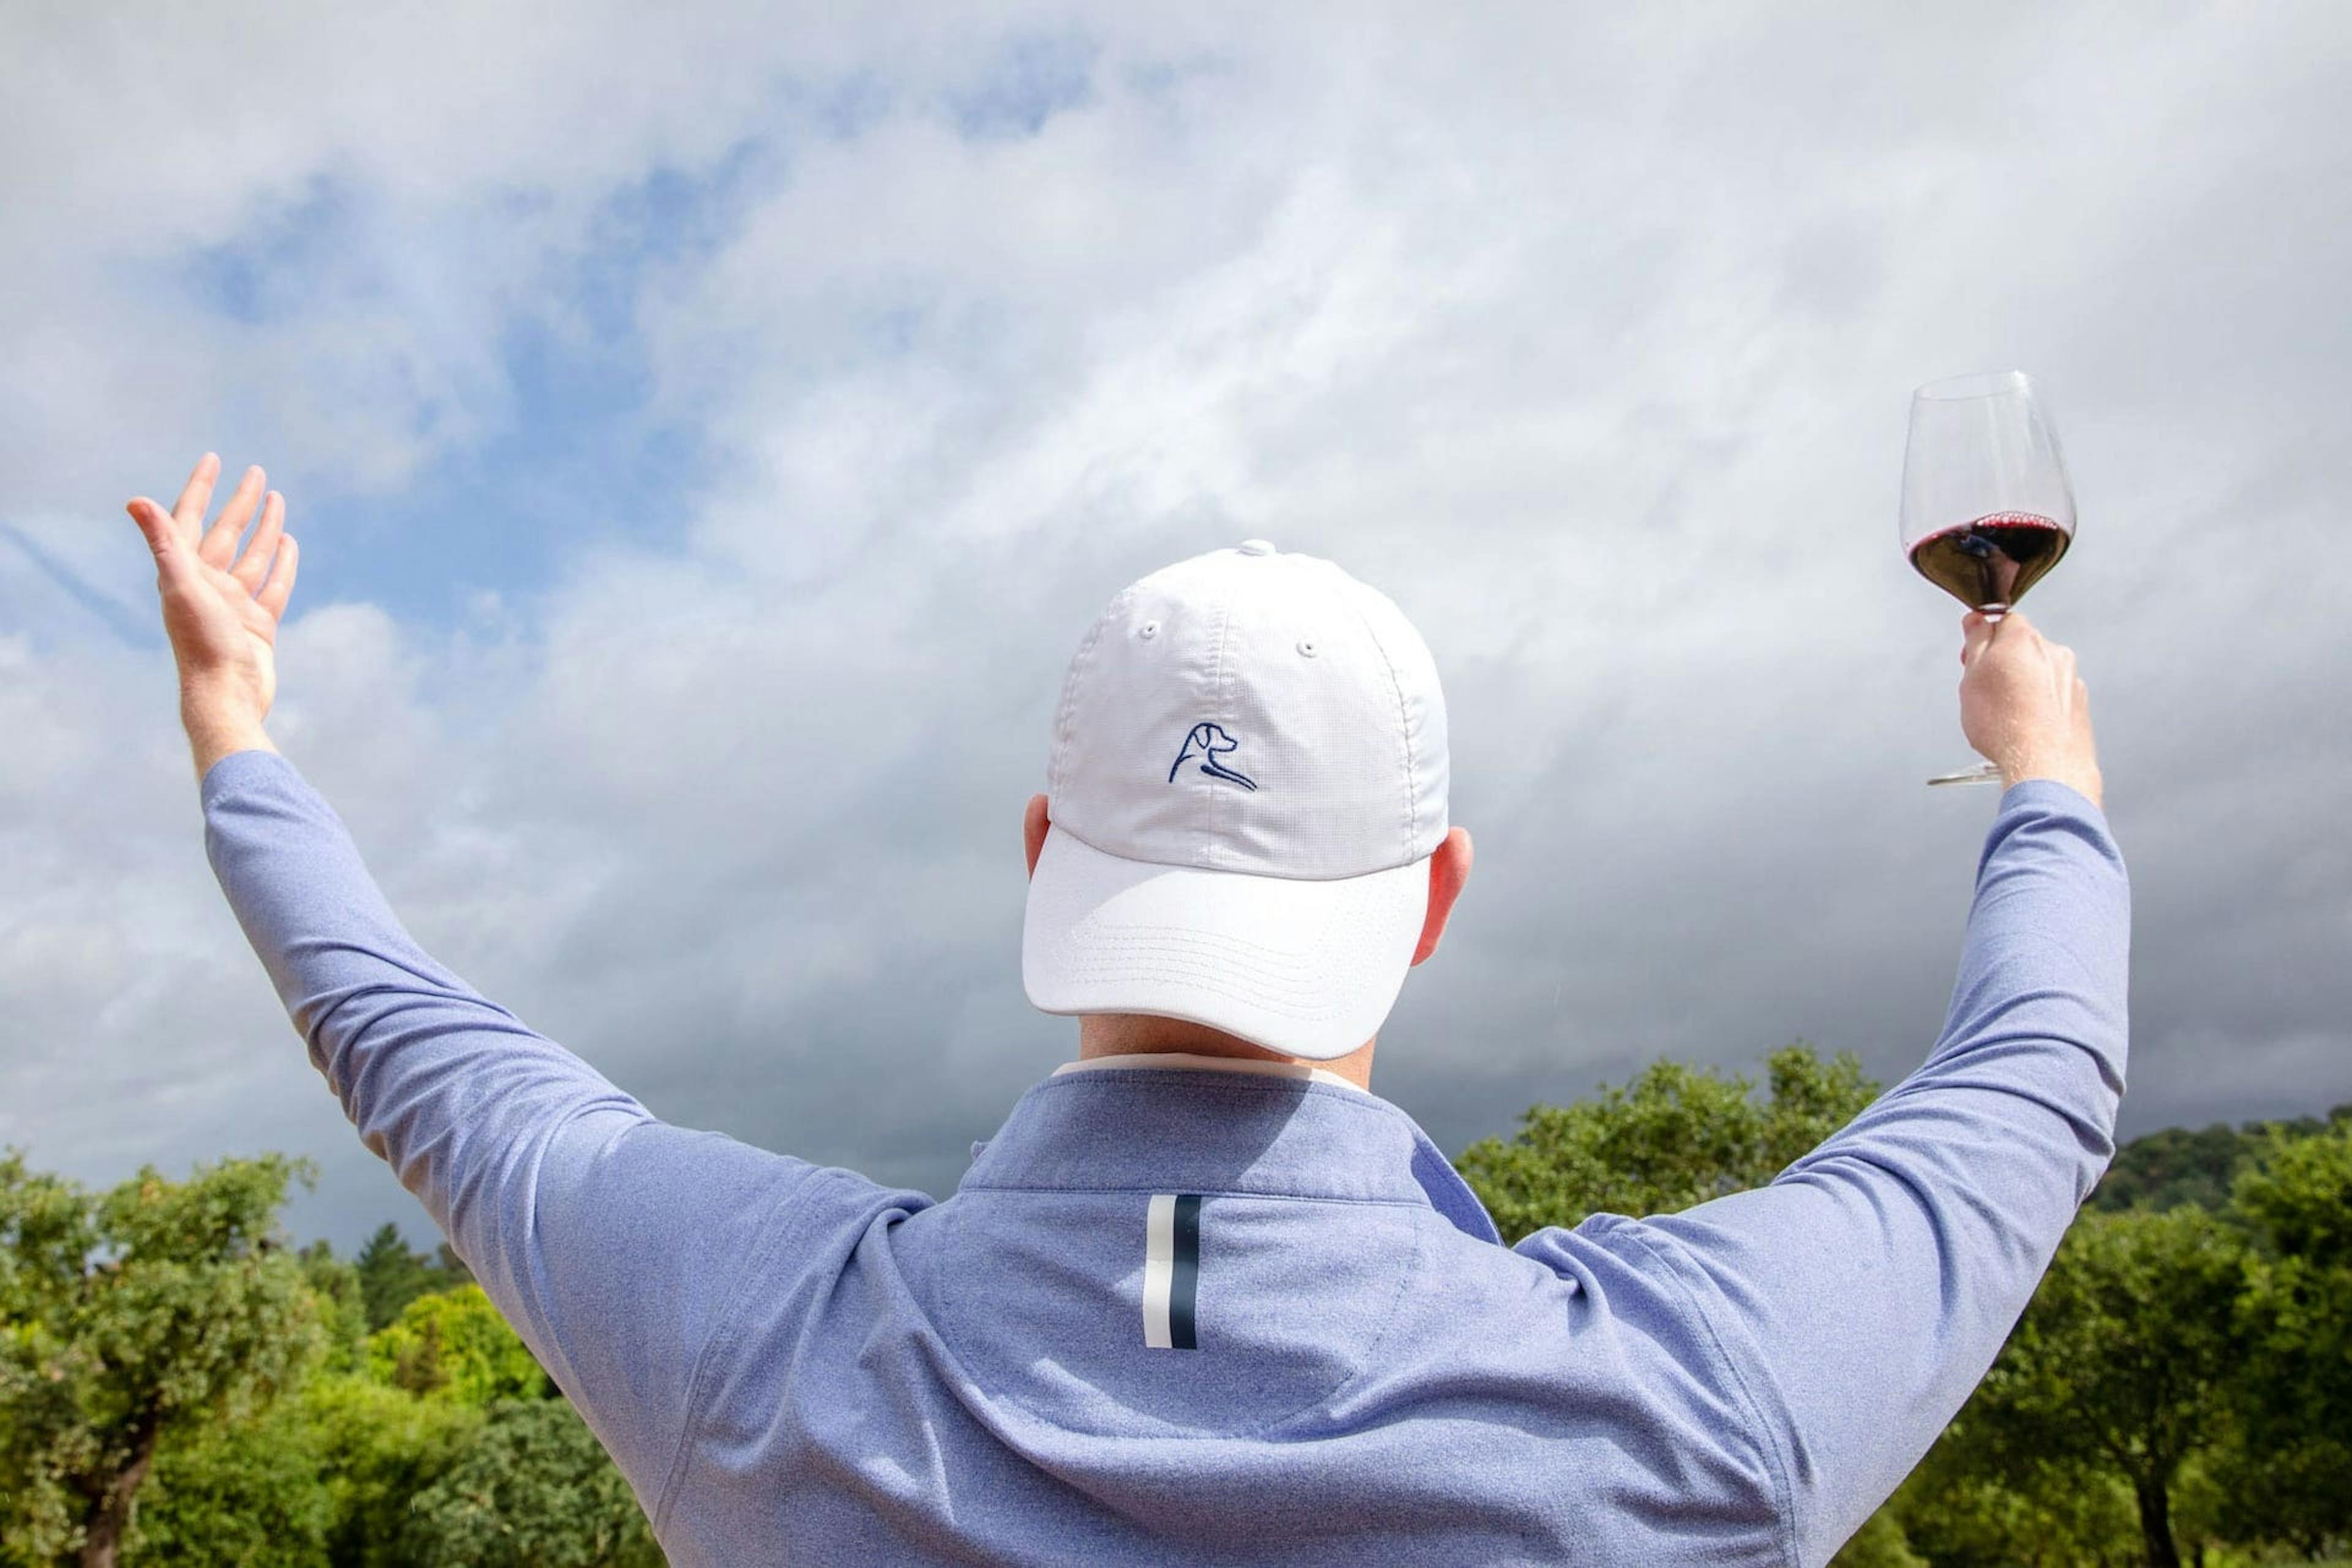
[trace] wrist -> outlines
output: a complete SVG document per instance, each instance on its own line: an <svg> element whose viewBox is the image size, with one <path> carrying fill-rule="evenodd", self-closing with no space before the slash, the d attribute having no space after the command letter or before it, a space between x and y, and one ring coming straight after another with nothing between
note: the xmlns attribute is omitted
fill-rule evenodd
<svg viewBox="0 0 2352 1568"><path fill-rule="evenodd" d="M2024 782L2042 780L2058 783L2074 789L2103 810L2103 779L2095 762L2063 761L2049 759L2027 759L2001 767L2001 780L2004 790Z"/></svg>
<svg viewBox="0 0 2352 1568"><path fill-rule="evenodd" d="M199 781L220 758L237 751L255 749L276 751L249 700L243 702L197 688L182 692L182 718Z"/></svg>

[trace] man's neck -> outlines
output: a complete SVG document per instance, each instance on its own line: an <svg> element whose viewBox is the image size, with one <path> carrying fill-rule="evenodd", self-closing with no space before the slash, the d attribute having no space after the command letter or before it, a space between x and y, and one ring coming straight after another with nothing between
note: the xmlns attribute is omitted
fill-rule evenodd
<svg viewBox="0 0 2352 1568"><path fill-rule="evenodd" d="M1105 1057L1157 1053L1181 1053L1293 1064L1325 1069L1367 1090L1376 1037L1344 1057L1318 1061L1274 1052L1226 1033L1190 1021L1141 1015L1096 1014L1080 1016L1080 1061Z"/></svg>

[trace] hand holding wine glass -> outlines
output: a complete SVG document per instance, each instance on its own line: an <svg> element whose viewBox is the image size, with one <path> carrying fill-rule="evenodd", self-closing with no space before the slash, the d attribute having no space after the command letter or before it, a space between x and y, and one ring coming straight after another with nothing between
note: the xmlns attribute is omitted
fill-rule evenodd
<svg viewBox="0 0 2352 1568"><path fill-rule="evenodd" d="M2088 693L2072 648L2046 640L2021 613L2011 612L1998 617L1972 610L1963 620L1962 678L1959 693L1962 728L1970 744L1989 760L2004 786L2030 778L2045 778L2067 784L2103 807L2103 787L2090 718Z"/></svg>

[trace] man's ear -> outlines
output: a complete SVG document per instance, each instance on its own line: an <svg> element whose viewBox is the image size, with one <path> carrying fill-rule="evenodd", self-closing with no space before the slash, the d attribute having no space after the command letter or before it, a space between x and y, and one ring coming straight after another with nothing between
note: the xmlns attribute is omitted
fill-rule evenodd
<svg viewBox="0 0 2352 1568"><path fill-rule="evenodd" d="M1033 878L1046 836L1049 825L1048 797L1042 793L1030 797L1024 812L1024 832L1028 874Z"/></svg>
<svg viewBox="0 0 2352 1568"><path fill-rule="evenodd" d="M1473 845L1466 828L1453 826L1432 857L1428 909L1424 927L1411 963L1417 965L1432 955L1437 949L1453 908L1469 875L1473 859Z"/></svg>

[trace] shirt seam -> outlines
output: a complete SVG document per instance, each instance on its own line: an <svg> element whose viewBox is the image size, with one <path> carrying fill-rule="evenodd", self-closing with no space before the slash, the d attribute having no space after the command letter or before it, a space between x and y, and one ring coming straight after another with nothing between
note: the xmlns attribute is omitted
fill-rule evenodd
<svg viewBox="0 0 2352 1568"><path fill-rule="evenodd" d="M727 1290L719 1314L696 1357L689 1381L680 1430L651 1522L656 1540L667 1526L684 1477L692 1436L698 1422L712 1361L721 1344L732 1339L740 1321L736 1309L754 1275L754 1264L763 1263L778 1244L787 1225L779 1223L765 1227L758 1245L745 1250L731 1287ZM798 1196L826 1173L819 1170L769 1205L771 1213L781 1207L786 1196Z"/></svg>
<svg viewBox="0 0 2352 1568"><path fill-rule="evenodd" d="M1793 1492L1780 1445L1736 1358L1729 1352L1704 1299L1685 1276L1684 1262L1644 1237L1638 1220L1630 1225L1613 1227L1654 1258L1675 1282L1691 1306L1712 1352L1745 1405L1751 1426L1751 1436L1770 1474L1780 1530L1783 1558L1790 1568L1801 1568Z"/></svg>

